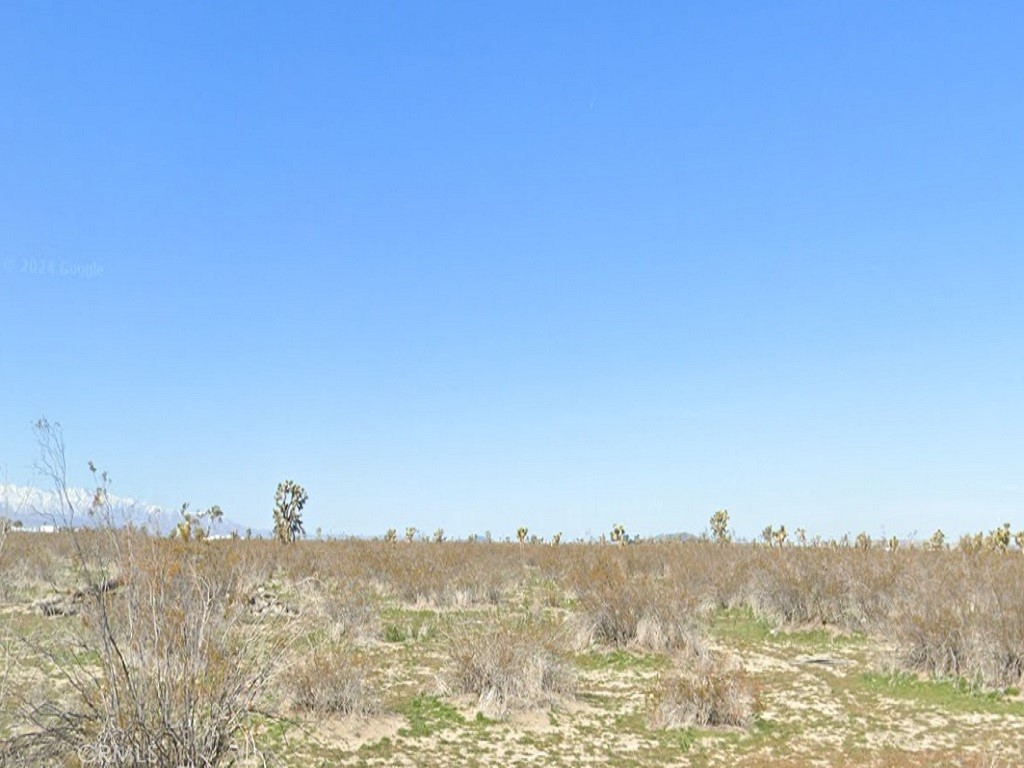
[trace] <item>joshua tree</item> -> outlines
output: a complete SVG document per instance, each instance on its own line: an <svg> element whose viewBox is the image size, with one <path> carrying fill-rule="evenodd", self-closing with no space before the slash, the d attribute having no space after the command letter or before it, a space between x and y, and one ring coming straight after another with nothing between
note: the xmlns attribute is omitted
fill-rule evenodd
<svg viewBox="0 0 1024 768"><path fill-rule="evenodd" d="M189 511L189 503L185 502L179 511L180 521L171 535L184 541L203 540L209 537L211 526L222 521L223 513L220 507L215 505L202 512L194 513ZM208 521L209 525L204 525L204 521Z"/></svg>
<svg viewBox="0 0 1024 768"><path fill-rule="evenodd" d="M520 526L517 530L517 537L520 544L525 544L528 533L528 528L525 526Z"/></svg>
<svg viewBox="0 0 1024 768"><path fill-rule="evenodd" d="M299 536L304 535L304 531L301 513L308 499L308 495L303 487L290 480L279 483L275 494L274 521L274 530L276 538L283 543L291 543Z"/></svg>
<svg viewBox="0 0 1024 768"><path fill-rule="evenodd" d="M562 533L557 531L552 537L551 541L551 545L556 547L560 545Z"/></svg>
<svg viewBox="0 0 1024 768"><path fill-rule="evenodd" d="M780 526L778 529L774 529L770 524L761 531L761 538L769 547L774 546L780 547L784 545L788 536L786 529L784 525Z"/></svg>
<svg viewBox="0 0 1024 768"><path fill-rule="evenodd" d="M719 509L710 517L710 524L713 540L717 543L725 544L730 542L732 537L728 529L729 523L729 516L728 511L724 509Z"/></svg>
<svg viewBox="0 0 1024 768"><path fill-rule="evenodd" d="M1006 522L1001 528L994 529L988 536L986 541L988 548L996 550L1006 550L1009 546L1011 539L1010 523Z"/></svg>
<svg viewBox="0 0 1024 768"><path fill-rule="evenodd" d="M976 552L981 550L984 545L984 536L982 531L972 535L968 534L961 535L957 545L960 550L967 552Z"/></svg>
<svg viewBox="0 0 1024 768"><path fill-rule="evenodd" d="M417 528L413 526L407 526L405 533L405 539L407 543L412 543L415 537L417 532Z"/></svg>
<svg viewBox="0 0 1024 768"><path fill-rule="evenodd" d="M388 528L384 537L385 542L391 543L395 543L397 540L397 532L395 528Z"/></svg>
<svg viewBox="0 0 1024 768"><path fill-rule="evenodd" d="M929 549L936 550L940 550L945 548L945 534L941 529L937 529L929 540L928 545Z"/></svg>
<svg viewBox="0 0 1024 768"><path fill-rule="evenodd" d="M625 528L622 524L615 524L612 528L610 537L611 541L620 545L624 545L627 540Z"/></svg>
<svg viewBox="0 0 1024 768"><path fill-rule="evenodd" d="M443 528L439 528L434 532L433 539L435 543L441 543L445 541L445 534Z"/></svg>

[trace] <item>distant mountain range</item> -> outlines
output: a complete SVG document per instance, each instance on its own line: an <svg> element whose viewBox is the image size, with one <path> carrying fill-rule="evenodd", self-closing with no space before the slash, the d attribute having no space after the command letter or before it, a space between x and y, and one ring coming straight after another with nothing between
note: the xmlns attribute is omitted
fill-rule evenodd
<svg viewBox="0 0 1024 768"><path fill-rule="evenodd" d="M77 487L68 489L68 501L63 501L55 491L0 482L0 517L5 517L31 528L49 524L89 527L102 523L88 514L93 498L93 491ZM110 520L116 526L124 526L131 523L137 526L146 525L149 530L163 534L168 533L180 522L179 509L168 509L131 498L108 494ZM247 527L226 517L212 529L214 534L245 533ZM266 532L261 530L253 530L254 536Z"/></svg>
<svg viewBox="0 0 1024 768"><path fill-rule="evenodd" d="M644 537L646 541L664 541L685 542L700 539L700 536L687 532L677 532L673 533L668 533L660 534Z"/></svg>

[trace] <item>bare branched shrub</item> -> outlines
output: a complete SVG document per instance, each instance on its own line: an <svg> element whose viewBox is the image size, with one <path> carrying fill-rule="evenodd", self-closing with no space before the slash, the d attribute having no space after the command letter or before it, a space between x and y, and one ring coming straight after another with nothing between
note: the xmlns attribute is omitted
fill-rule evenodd
<svg viewBox="0 0 1024 768"><path fill-rule="evenodd" d="M571 668L554 650L552 637L537 626L522 622L511 624L499 624L475 631L467 631L452 639L448 648L448 668L444 679L447 687L454 692L472 694L477 697L480 711L490 717L503 717L511 710L525 709L548 706L574 694L576 687L575 677Z"/></svg>
<svg viewBox="0 0 1024 768"><path fill-rule="evenodd" d="M4 626L0 631L0 759L3 755L3 740L8 738L6 716L14 710L14 702L9 690L11 683L11 672L14 666L14 639Z"/></svg>
<svg viewBox="0 0 1024 768"><path fill-rule="evenodd" d="M6 602L12 598L13 594L13 570L12 565L13 561L7 553L9 549L6 545L9 532L9 527L0 523L0 602Z"/></svg>
<svg viewBox="0 0 1024 768"><path fill-rule="evenodd" d="M132 530L110 528L104 474L88 515L107 525L91 532L70 531L76 573L82 584L83 607L79 617L41 638L21 637L27 652L57 671L53 689L41 684L17 702L19 729L1 747L8 765L56 765L75 758L85 746L113 757L109 765L214 766L226 763L237 749L252 751L251 717L283 656L288 627L252 620L241 599L231 549L221 550L212 542L158 539ZM60 430L40 421L39 431L45 469L70 508ZM77 510L69 508L67 518L72 521Z"/></svg>
<svg viewBox="0 0 1024 768"><path fill-rule="evenodd" d="M717 653L687 654L677 660L673 667L664 673L649 698L648 714L651 726L664 729L694 727L750 727L761 707L757 687L734 660Z"/></svg>
<svg viewBox="0 0 1024 768"><path fill-rule="evenodd" d="M71 688L63 694L24 702L24 715L33 728L14 749L31 763L40 758L55 759L84 745L114 742L120 750L149 756L160 765L219 765L239 744L248 743L249 720L282 657L285 628L252 618L240 601L230 599L232 575L219 566L222 560L208 551L161 540L139 540L125 547L127 579L115 593L99 593L87 602L79 624L70 626L70 635L59 646L33 642L34 651L54 665Z"/></svg>

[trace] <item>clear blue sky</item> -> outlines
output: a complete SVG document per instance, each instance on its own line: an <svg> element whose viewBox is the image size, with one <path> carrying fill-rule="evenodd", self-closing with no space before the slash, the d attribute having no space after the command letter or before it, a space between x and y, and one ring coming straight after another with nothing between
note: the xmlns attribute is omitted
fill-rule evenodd
<svg viewBox="0 0 1024 768"><path fill-rule="evenodd" d="M922 534L1024 524L1024 9L1022 3L825 3L189 3L3 3L0 22L0 463L13 483L32 480L34 418L62 420L76 468L90 458L112 471L115 492L162 504L218 505L243 524L268 526L274 486L288 476L308 487L307 529L378 535L388 526L507 534L523 523L539 534L596 535L620 521L636 533L703 529L715 508L727 507L741 536L778 522L822 533Z"/></svg>

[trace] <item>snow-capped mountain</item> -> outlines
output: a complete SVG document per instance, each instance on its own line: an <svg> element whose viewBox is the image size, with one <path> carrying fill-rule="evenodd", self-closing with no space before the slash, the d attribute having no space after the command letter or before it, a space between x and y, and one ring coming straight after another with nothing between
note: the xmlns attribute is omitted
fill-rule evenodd
<svg viewBox="0 0 1024 768"><path fill-rule="evenodd" d="M25 526L34 527L46 524L88 526L104 522L88 515L94 496L94 491L77 487L67 489L67 500L63 500L57 491L0 482L0 517L5 517L13 521L21 521ZM178 510L145 503L133 498L108 494L105 513L116 527L132 523L138 526L145 524L152 531L164 533L171 531L180 520ZM244 532L246 528L226 518L216 526L215 533Z"/></svg>

